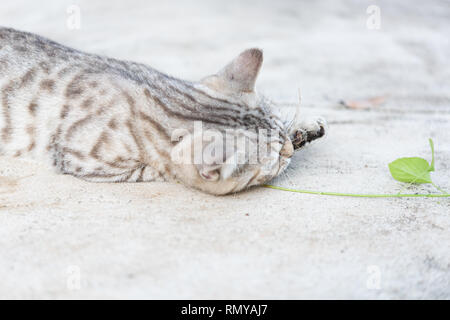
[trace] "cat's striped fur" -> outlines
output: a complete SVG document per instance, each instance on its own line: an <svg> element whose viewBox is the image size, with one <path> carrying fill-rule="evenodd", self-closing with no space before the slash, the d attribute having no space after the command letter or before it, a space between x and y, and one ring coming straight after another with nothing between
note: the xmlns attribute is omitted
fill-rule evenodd
<svg viewBox="0 0 450 320"><path fill-rule="evenodd" d="M323 135L323 127L320 123L311 129L288 128L273 109L268 101L254 91L254 83L262 62L262 52L258 49L251 49L244 52L220 72L199 82L190 82L172 78L145 65L103 57L74 50L36 35L0 27L0 154L12 156L28 156L46 161L60 172L91 181L116 182L132 182L162 180L179 180L188 185L215 194L235 192L252 185L261 184L281 172L287 165L295 147L317 136ZM180 163L172 160L173 151L184 153L199 141L204 142L204 136L195 136L194 121L201 121L203 128L231 132L232 138L247 137L249 132L263 129L278 133L270 137L268 154L254 164L227 161L231 158L235 159L236 148L223 154L223 160L207 163ZM254 145L248 152L257 154L260 141L253 139ZM294 146L290 140L298 141Z"/></svg>

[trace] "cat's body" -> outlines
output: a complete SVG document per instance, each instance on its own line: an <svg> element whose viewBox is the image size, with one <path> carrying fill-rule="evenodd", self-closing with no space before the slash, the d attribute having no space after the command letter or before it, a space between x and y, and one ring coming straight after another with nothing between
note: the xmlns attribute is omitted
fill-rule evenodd
<svg viewBox="0 0 450 320"><path fill-rule="evenodd" d="M247 50L218 74L196 83L175 79L142 64L122 61L85 53L71 49L36 35L0 27L0 155L29 156L46 162L55 167L58 172L69 174L91 181L131 182L175 179L210 193L221 194L238 191L248 186L263 183L284 169L292 156L293 146L289 137L303 130L289 130L272 109L266 100L254 92L253 86L262 61L262 52L256 49ZM212 129L221 131L230 130L236 139L250 131L264 129L278 132L276 138L272 138L268 154L277 154L278 165L263 159L264 164L239 163L232 165L228 160L233 157L233 151L223 153L223 159L227 164L215 159L208 163L181 163L173 160L174 149L186 153L198 139L205 141L194 132L195 121L201 121L204 130ZM317 135L323 135L323 125L315 131ZM302 143L307 140L304 134Z"/></svg>

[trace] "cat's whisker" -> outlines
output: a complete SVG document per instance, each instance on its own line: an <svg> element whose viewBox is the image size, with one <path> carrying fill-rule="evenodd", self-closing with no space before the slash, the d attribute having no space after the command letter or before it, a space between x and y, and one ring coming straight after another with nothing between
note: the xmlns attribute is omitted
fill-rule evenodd
<svg viewBox="0 0 450 320"><path fill-rule="evenodd" d="M287 180L288 180L291 185L295 185L294 184L289 175L288 172L287 167L282 173Z"/></svg>
<svg viewBox="0 0 450 320"><path fill-rule="evenodd" d="M292 118L285 127L286 127L287 131L289 131L292 127L295 121L295 114Z"/></svg>
<svg viewBox="0 0 450 320"><path fill-rule="evenodd" d="M295 111L293 115L290 120L286 120L285 125L287 131L290 131L294 123L299 123L300 117L301 96L301 94L300 89L298 89L299 99L297 106L296 105Z"/></svg>
<svg viewBox="0 0 450 320"><path fill-rule="evenodd" d="M300 118L300 114L301 100L302 100L301 97L301 92L299 87L298 90L298 99L299 99L297 107L295 113L294 121L295 123L299 123Z"/></svg>

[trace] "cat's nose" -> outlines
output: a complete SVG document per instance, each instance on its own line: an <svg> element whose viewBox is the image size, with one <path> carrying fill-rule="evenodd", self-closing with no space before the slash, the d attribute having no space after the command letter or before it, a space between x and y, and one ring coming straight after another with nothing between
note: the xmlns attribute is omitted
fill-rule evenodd
<svg viewBox="0 0 450 320"><path fill-rule="evenodd" d="M291 158L293 154L294 150L292 142L289 140L287 140L284 144L281 150L280 151L280 156L287 158Z"/></svg>

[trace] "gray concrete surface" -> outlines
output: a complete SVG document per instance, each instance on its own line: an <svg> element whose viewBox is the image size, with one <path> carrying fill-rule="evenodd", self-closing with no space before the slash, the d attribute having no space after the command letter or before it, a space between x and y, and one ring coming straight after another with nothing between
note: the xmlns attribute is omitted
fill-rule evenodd
<svg viewBox="0 0 450 320"><path fill-rule="evenodd" d="M0 157L0 298L232 298L263 299L332 298L419 299L450 298L450 199L355 199L298 194L260 188L227 197L214 197L171 183L125 184L92 184L67 176L57 175L30 161ZM188 79L197 79L214 72L242 49L257 45L265 50L265 61L258 84L260 90L279 102L287 113L296 102L298 89L302 91L304 115L322 115L331 123L327 140L314 143L296 155L288 172L274 181L276 185L313 190L372 193L396 193L405 186L390 177L387 164L400 156L418 156L431 159L427 138L433 137L436 147L436 172L432 174L433 181L445 189L450 189L450 42L450 6L448 1L428 1L421 4L409 1L222 1L173 1L164 4L160 1L5 1L1 3L0 24L38 33L79 49L147 63L170 74ZM338 104L340 100L363 100L371 97L385 97L385 103L367 110L347 109ZM67 9L73 3L81 8L81 30L71 30L66 27ZM374 4L381 9L381 30L367 29L367 7ZM409 186L405 192L436 192L432 186Z"/></svg>

